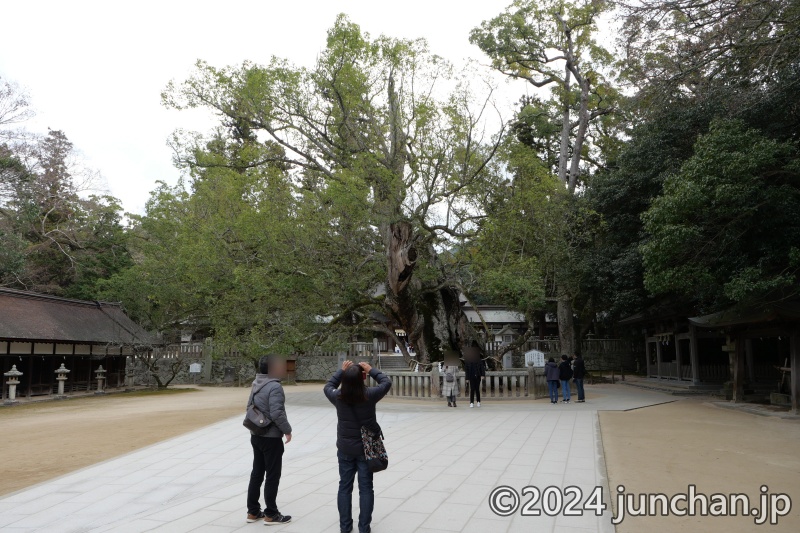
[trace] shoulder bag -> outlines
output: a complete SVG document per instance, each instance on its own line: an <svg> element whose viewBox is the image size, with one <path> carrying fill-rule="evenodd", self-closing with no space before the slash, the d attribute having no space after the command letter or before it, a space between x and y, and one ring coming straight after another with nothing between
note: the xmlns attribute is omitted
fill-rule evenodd
<svg viewBox="0 0 800 533"><path fill-rule="evenodd" d="M263 383L258 389L253 389L247 406L246 413L243 423L244 426L254 434L260 436L266 435L268 429L272 422L266 415L260 412L254 403L254 397L267 383Z"/></svg>
<svg viewBox="0 0 800 533"><path fill-rule="evenodd" d="M384 437L382 431L375 434L362 424L354 406L350 405L361 428L361 433L364 452L370 471L374 473L388 469L388 455L383 442Z"/></svg>

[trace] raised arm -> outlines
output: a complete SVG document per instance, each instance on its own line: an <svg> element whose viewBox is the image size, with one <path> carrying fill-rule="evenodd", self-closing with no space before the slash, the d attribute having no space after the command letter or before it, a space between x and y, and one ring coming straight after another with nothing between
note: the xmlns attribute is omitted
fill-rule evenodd
<svg viewBox="0 0 800 533"><path fill-rule="evenodd" d="M342 365L343 366L331 376L324 386L323 390L329 401L335 405L338 397L338 392L337 390L341 382L342 372L353 364L353 362L349 360L345 360Z"/></svg>
<svg viewBox="0 0 800 533"><path fill-rule="evenodd" d="M324 386L323 390L325 394L329 401L335 405L338 395L338 388L340 384L343 371L342 369L338 369L328 380Z"/></svg>
<svg viewBox="0 0 800 533"><path fill-rule="evenodd" d="M376 386L367 388L367 394L370 399L376 402L383 398L390 390L392 383L389 377L378 369L370 367L367 365L369 369L368 372L371 377L377 382Z"/></svg>

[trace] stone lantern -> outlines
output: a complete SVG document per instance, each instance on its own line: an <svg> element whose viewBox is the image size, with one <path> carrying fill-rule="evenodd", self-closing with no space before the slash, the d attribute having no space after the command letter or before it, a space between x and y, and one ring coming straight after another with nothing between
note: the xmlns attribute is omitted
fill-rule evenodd
<svg viewBox="0 0 800 533"><path fill-rule="evenodd" d="M97 391L95 391L95 394L105 394L105 375L106 371L101 364L95 372L98 384L97 387Z"/></svg>
<svg viewBox="0 0 800 533"><path fill-rule="evenodd" d="M63 362L60 367L55 372L57 375L56 379L58 382L58 387L57 398L62 399L66 399L64 391L65 386L65 382L67 379L67 374L71 371L66 368Z"/></svg>
<svg viewBox="0 0 800 533"><path fill-rule="evenodd" d="M16 369L16 365L12 365L11 370L3 374L8 377L7 384L9 386L8 399L4 401L5 404L10 405L17 403L16 398L16 387L20 382L18 378L24 374Z"/></svg>

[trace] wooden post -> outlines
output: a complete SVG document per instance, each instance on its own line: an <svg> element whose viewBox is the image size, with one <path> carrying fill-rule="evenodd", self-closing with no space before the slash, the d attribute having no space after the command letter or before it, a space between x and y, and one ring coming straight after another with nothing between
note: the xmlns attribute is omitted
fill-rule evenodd
<svg viewBox="0 0 800 533"><path fill-rule="evenodd" d="M650 377L651 353L651 344L649 340L645 334L646 357L646 377L648 378Z"/></svg>
<svg viewBox="0 0 800 533"><path fill-rule="evenodd" d="M656 344L656 373L659 380L663 377L661 375L662 363L662 352L661 345L662 347L661 341L657 339Z"/></svg>
<svg viewBox="0 0 800 533"><path fill-rule="evenodd" d="M746 367L746 372L747 380L751 385L755 383L755 372L753 351L752 344L752 339L746 339L744 342L744 348Z"/></svg>
<svg viewBox="0 0 800 533"><path fill-rule="evenodd" d="M694 385L698 385L700 382L700 376L699 359L698 346L696 332L696 328L694 325L690 325L690 358L692 377L692 381Z"/></svg>
<svg viewBox="0 0 800 533"><path fill-rule="evenodd" d="M676 358L677 376L677 380L679 383L682 379L682 362L681 343L676 334L673 338L675 343Z"/></svg>
<svg viewBox="0 0 800 533"><path fill-rule="evenodd" d="M732 366L732 387L733 397L732 399L734 403L742 403L744 400L744 363L745 359L744 348L745 344L743 338L733 338L734 347L730 354Z"/></svg>
<svg viewBox="0 0 800 533"><path fill-rule="evenodd" d="M27 395L28 399L32 398L33 376L33 360L34 358L32 354L29 358L28 375L28 388ZM34 343L31 343L32 348L30 353L33 354L33 349Z"/></svg>
<svg viewBox="0 0 800 533"><path fill-rule="evenodd" d="M790 377L790 389L792 409L792 413L796 415L800 414L800 335L795 331L790 336L790 365L791 370Z"/></svg>

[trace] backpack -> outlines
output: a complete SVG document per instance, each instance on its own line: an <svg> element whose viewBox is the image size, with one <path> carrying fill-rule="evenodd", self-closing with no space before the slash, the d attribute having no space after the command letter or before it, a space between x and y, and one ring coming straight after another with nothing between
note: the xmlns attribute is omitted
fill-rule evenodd
<svg viewBox="0 0 800 533"><path fill-rule="evenodd" d="M455 381L453 372L451 371L447 371L445 374L445 381L448 382L453 382Z"/></svg>

